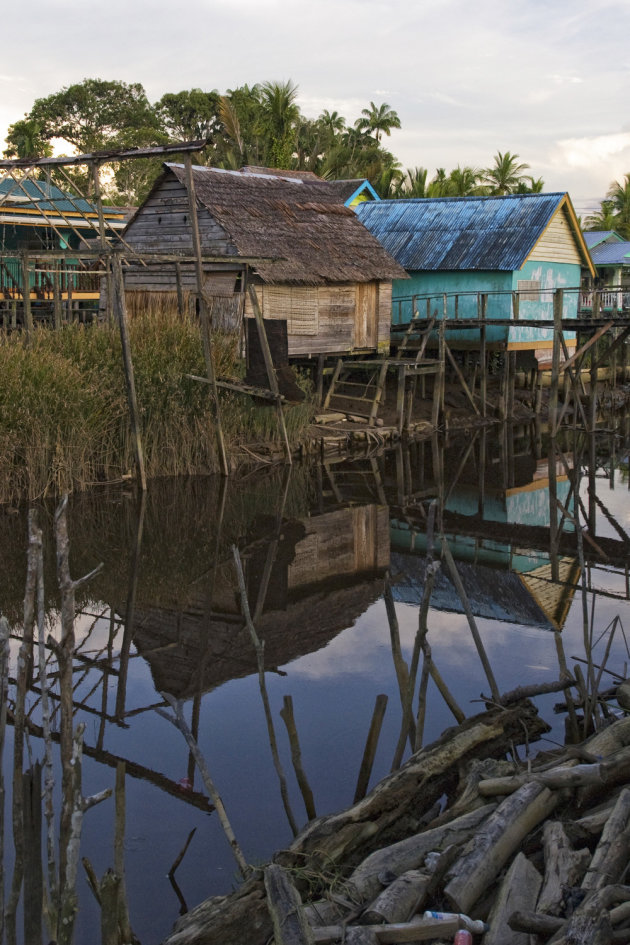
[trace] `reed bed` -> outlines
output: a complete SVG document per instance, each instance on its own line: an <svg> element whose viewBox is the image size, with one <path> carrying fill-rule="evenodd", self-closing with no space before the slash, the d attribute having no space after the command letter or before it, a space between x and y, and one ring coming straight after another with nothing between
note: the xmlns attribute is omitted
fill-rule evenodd
<svg viewBox="0 0 630 945"><path fill-rule="evenodd" d="M133 473L134 461L118 327L96 323L90 326L69 325L58 331L36 329L29 344L17 333L0 339L0 504L86 489L96 484L118 481ZM204 375L205 369L199 328L193 319L174 317L170 312L149 310L133 315L129 327L148 478L214 473L218 468L213 407L208 386L189 379L188 374ZM281 444L275 409L255 407L247 396L221 394L225 444L236 465L242 447ZM236 336L217 333L213 338L217 374L236 377L241 373ZM287 410L286 423L293 444L302 437L313 412L309 402Z"/></svg>

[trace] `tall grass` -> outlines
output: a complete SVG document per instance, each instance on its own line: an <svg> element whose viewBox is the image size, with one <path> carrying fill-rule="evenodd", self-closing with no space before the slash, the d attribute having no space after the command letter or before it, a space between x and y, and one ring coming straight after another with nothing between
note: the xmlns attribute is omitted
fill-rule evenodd
<svg viewBox="0 0 630 945"><path fill-rule="evenodd" d="M13 334L0 339L0 502L12 502L64 491L82 490L96 483L119 480L135 468L118 328L103 324L90 326L70 325L57 332L46 329L36 330L28 346L23 336ZM214 411L208 386L189 379L188 374L205 375L205 369L199 329L193 320L174 317L165 311L149 311L133 316L129 328L147 472L148 477L209 473L217 470ZM226 446L237 462L242 445L279 444L281 440L274 409L255 407L248 397L221 394ZM234 336L215 334L213 344L217 374L235 376L240 372ZM287 426L293 443L300 439L313 411L309 404L287 409Z"/></svg>

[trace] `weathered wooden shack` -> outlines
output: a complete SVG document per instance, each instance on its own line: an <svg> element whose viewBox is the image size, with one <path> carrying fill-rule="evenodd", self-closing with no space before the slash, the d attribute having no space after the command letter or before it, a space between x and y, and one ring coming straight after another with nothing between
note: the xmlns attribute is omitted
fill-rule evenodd
<svg viewBox="0 0 630 945"><path fill-rule="evenodd" d="M248 276L255 285L264 318L286 320L289 357L388 351L389 347L392 280L407 278L403 269L345 205L338 189L313 175L263 169L234 171L194 166L192 174L203 259L204 291L212 306L217 299L233 300L235 312L246 317L253 315L251 302L244 290L245 265L251 265ZM126 293L195 293L197 282L192 260L193 242L187 176L185 166L169 163L123 235L137 253L180 254L189 261L136 265L126 273Z"/></svg>
<svg viewBox="0 0 630 945"><path fill-rule="evenodd" d="M358 204L354 212L407 272L411 279L393 284L393 331L416 315L466 319L479 317L481 299L485 298L483 315L488 318L507 319L515 316L532 321L553 318L553 290L564 289L564 319L577 316L582 267L594 275L594 267L567 193L500 195L496 196L372 201ZM516 324L489 327L487 335L488 344L512 351L533 351L539 361L549 360L552 346L552 330ZM479 334L469 330L456 331L451 324L448 335L450 346L473 347L479 345Z"/></svg>

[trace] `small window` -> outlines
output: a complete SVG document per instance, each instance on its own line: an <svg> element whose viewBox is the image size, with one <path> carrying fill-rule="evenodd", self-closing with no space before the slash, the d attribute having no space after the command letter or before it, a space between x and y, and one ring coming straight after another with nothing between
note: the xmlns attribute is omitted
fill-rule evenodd
<svg viewBox="0 0 630 945"><path fill-rule="evenodd" d="M525 302L530 301L537 302L541 300L541 284L540 280L519 280L517 288L518 288L519 298L521 302Z"/></svg>

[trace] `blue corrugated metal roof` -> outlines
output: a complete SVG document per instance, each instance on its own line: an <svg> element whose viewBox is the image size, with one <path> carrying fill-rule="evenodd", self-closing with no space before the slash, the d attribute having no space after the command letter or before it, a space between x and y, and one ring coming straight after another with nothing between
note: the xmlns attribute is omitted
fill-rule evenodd
<svg viewBox="0 0 630 945"><path fill-rule="evenodd" d="M613 230L608 230L606 231L587 231L583 233L586 244L589 250L602 243L611 242L622 242L622 237Z"/></svg>
<svg viewBox="0 0 630 945"><path fill-rule="evenodd" d="M471 270L512 271L520 269L531 250L565 197L564 193L469 197L387 200L362 203L355 208L361 221L406 270Z"/></svg>
<svg viewBox="0 0 630 945"><path fill-rule="evenodd" d="M41 181L34 182L30 180L24 180L19 187L14 180L8 179L0 183L0 197L9 194L5 207L16 207L31 210L35 209L48 212L71 213L81 212L94 214L97 212L96 207L83 198L74 195L70 195L54 185ZM119 212L105 207L104 211L106 215Z"/></svg>
<svg viewBox="0 0 630 945"><path fill-rule="evenodd" d="M596 266L609 265L619 265L630 266L630 242L624 241L609 243L603 243L594 247L590 251L593 262Z"/></svg>

